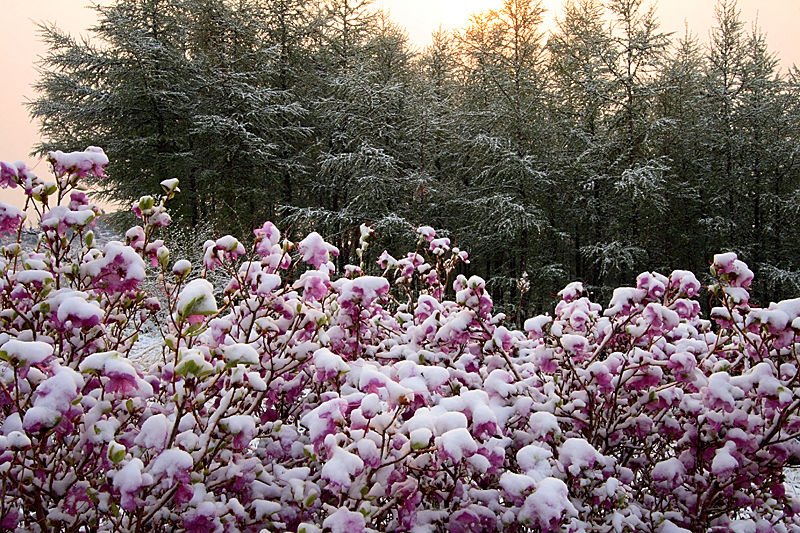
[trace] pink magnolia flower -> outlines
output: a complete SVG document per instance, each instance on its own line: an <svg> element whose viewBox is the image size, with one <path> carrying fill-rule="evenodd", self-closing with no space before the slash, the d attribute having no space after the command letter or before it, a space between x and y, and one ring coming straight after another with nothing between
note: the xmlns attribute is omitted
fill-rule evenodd
<svg viewBox="0 0 800 533"><path fill-rule="evenodd" d="M25 214L20 210L13 206L0 202L0 235L16 233L25 217Z"/></svg>
<svg viewBox="0 0 800 533"><path fill-rule="evenodd" d="M323 521L323 527L329 529L331 533L366 533L366 523L364 517L361 513L351 511L344 507L337 510Z"/></svg>
<svg viewBox="0 0 800 533"><path fill-rule="evenodd" d="M304 239L299 243L298 247L299 251L302 255L302 260L317 269L322 265L328 263L331 255L338 256L339 252L338 248L328 243L316 232L312 232Z"/></svg>
<svg viewBox="0 0 800 533"><path fill-rule="evenodd" d="M712 266L713 271L719 274L725 274L727 282L734 287L749 288L754 277L753 272L748 268L746 264L738 259L736 254L732 252L721 254L714 255L714 260Z"/></svg>
<svg viewBox="0 0 800 533"><path fill-rule="evenodd" d="M20 513L16 506L8 508L0 524L5 530L12 531L16 530L19 523L20 517Z"/></svg>
<svg viewBox="0 0 800 533"><path fill-rule="evenodd" d="M425 240L429 243L433 241L436 236L436 231L432 227L428 226L422 226L417 228L416 232L420 237L420 238Z"/></svg>
<svg viewBox="0 0 800 533"><path fill-rule="evenodd" d="M448 531L452 533L469 533L480 530L482 529L479 518L475 513L467 509L463 509L453 513L448 522Z"/></svg>
<svg viewBox="0 0 800 533"><path fill-rule="evenodd" d="M311 270L303 273L301 277L295 284L295 288L302 289L303 299L306 301L318 301L323 299L330 292L330 279L327 273L315 270Z"/></svg>
<svg viewBox="0 0 800 533"><path fill-rule="evenodd" d="M70 195L70 201L68 206L70 210L75 211L79 211L88 206L89 204L87 196L84 192L78 191L73 191Z"/></svg>
<svg viewBox="0 0 800 533"><path fill-rule="evenodd" d="M396 259L391 256L388 252L384 250L377 259L376 263L383 269L391 268L396 267L398 263Z"/></svg>
<svg viewBox="0 0 800 533"><path fill-rule="evenodd" d="M139 378L132 366L120 360L111 360L105 363L104 374L108 379L108 383L106 389L109 393L116 393L125 394L137 390L139 385Z"/></svg>
<svg viewBox="0 0 800 533"><path fill-rule="evenodd" d="M244 247L238 240L228 234L214 241L208 240L203 244L204 252L203 263L206 268L210 270L214 270L224 263L230 263L246 253Z"/></svg>
<svg viewBox="0 0 800 533"><path fill-rule="evenodd" d="M112 484L114 489L120 493L121 498L120 503L123 509L127 511L132 511L143 502L136 497L137 494L151 477L147 474L143 474L144 466L140 458L134 458L121 469L114 474Z"/></svg>
<svg viewBox="0 0 800 533"><path fill-rule="evenodd" d="M256 426L253 417L248 415L234 415L226 418L221 421L222 427L231 434L233 435L233 448L237 450L243 450L247 448L255 436L256 432Z"/></svg>
<svg viewBox="0 0 800 533"><path fill-rule="evenodd" d="M16 165L2 161L0 161L0 187L9 188L17 188L17 183L18 173Z"/></svg>
<svg viewBox="0 0 800 533"><path fill-rule="evenodd" d="M48 153L48 160L53 166L55 174L59 176L67 174L71 174L80 177L85 177L91 174L99 178L104 177L104 168L110 162L101 148L91 146L82 152L75 152L65 153L61 151L53 151Z"/></svg>
<svg viewBox="0 0 800 533"><path fill-rule="evenodd" d="M222 523L217 516L217 509L213 502L204 501L200 503L195 507L186 512L183 518L183 526L186 531L190 531L196 533L212 533L222 530Z"/></svg>
<svg viewBox="0 0 800 533"><path fill-rule="evenodd" d="M666 283L668 280L661 275L656 273L641 273L637 278L637 288L647 291L648 297L653 300L657 300L661 298L666 291Z"/></svg>
<svg viewBox="0 0 800 533"><path fill-rule="evenodd" d="M451 243L449 238L439 238L430 240L429 248L432 253L437 256L441 256L450 250L450 243Z"/></svg>
<svg viewBox="0 0 800 533"><path fill-rule="evenodd" d="M568 303L578 299L585 292L582 282L570 282L565 288L558 292L558 296L564 301Z"/></svg>
<svg viewBox="0 0 800 533"><path fill-rule="evenodd" d="M277 245L280 239L280 232L272 222L266 221L262 227L253 231L256 237L256 249L260 256L265 256L270 255L273 246Z"/></svg>
<svg viewBox="0 0 800 533"><path fill-rule="evenodd" d="M683 270L674 270L670 276L669 285L671 289L677 289L679 293L687 298L694 298L699 292L701 285L693 273Z"/></svg>
<svg viewBox="0 0 800 533"><path fill-rule="evenodd" d="M86 262L81 267L82 273L91 278L94 288L101 292L108 294L118 294L136 290L145 278L145 268L144 261L133 248L116 241L111 241L106 244L102 257Z"/></svg>

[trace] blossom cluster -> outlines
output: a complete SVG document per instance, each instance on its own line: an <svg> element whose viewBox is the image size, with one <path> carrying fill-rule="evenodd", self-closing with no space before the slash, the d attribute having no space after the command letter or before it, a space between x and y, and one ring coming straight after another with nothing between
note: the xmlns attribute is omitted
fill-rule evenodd
<svg viewBox="0 0 800 533"><path fill-rule="evenodd" d="M88 204L80 182L89 173L101 177L107 160L98 150L50 154L58 182L47 185L17 164L2 164L1 186L39 184L28 192L29 201L41 215L40 240L32 250L10 241L0 251L0 529L26 531L289 531L351 533L374 531L638 531L667 533L705 531L800 532L800 501L785 490L785 471L800 460L799 298L760 308L748 302L752 273L733 253L715 256L711 269L716 283L705 289L692 272L642 273L634 286L617 288L607 307L593 301L579 282L560 291L553 313L528 319L519 331L495 311L483 278L466 276L467 255L429 227L420 227L418 249L397 260L385 251L374 264L350 265L340 277L333 261L340 251L315 232L294 244L269 222L255 230L251 249L228 235L205 243L202 266L174 258L155 232L170 221L165 204L178 190L176 181L163 182L163 197L144 197L133 207L142 224L127 231L125 241L96 245L92 229L98 210ZM148 321L160 331L160 362L147 368L131 357ZM24 217L0 203L0 227L17 236ZM216 288L204 275L212 269L228 279ZM698 299L707 295L716 303L706 318ZM372 231L364 227L358 256L362 258ZM160 293L147 293L146 277L152 276Z"/></svg>

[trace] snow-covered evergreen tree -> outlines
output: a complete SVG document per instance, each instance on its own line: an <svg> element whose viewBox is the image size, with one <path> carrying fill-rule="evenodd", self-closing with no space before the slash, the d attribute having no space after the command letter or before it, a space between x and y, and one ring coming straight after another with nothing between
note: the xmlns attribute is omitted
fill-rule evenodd
<svg viewBox="0 0 800 533"><path fill-rule="evenodd" d="M285 144L302 136L303 107L284 89L272 85L280 59L262 24L264 9L258 2L214 0L121 0L109 6L96 6L100 20L93 30L94 41L78 41L54 27L41 28L50 50L43 60L43 76L37 87L39 95L31 104L31 114L42 121L43 142L38 149L44 152L55 146L70 147L94 144L105 146L118 162L110 172L104 191L109 199L126 203L136 200L142 192L156 192L164 178L179 178L184 193L175 214L192 225L209 218L222 229L244 230L265 217L273 216L279 202L288 200L282 192L281 169L292 164L280 158L290 151Z"/></svg>
<svg viewBox="0 0 800 533"><path fill-rule="evenodd" d="M414 245L418 225L434 225L456 245L472 250L471 265L458 267L484 276L494 299L504 311L526 308L516 318L549 305L548 295L575 277L602 294L640 271L668 266L697 270L719 249L734 249L758 271L755 299L786 297L800 287L800 255L796 252L800 165L795 154L800 135L800 74L782 72L759 29L747 32L734 0L720 0L708 47L701 46L688 29L682 38L663 34L648 0L566 0L555 31L544 35L541 1L505 0L498 10L475 14L464 31L437 34L427 50L413 50L405 33L369 0L118 0L96 8L100 19L89 41L77 40L50 25L41 29L49 48L30 113L41 122L43 139L38 151L104 145L114 162L103 185L108 198L129 204L143 193L156 193L165 178L179 178L183 190L172 213L185 227L234 232L243 238L264 220L272 217L299 234L315 228L339 248L341 265L355 261L365 221L377 228L389 253Z"/></svg>

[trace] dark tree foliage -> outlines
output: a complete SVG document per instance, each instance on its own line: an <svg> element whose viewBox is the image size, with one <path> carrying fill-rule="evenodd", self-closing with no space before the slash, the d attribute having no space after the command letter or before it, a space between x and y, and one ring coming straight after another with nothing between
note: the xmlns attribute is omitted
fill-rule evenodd
<svg viewBox="0 0 800 533"><path fill-rule="evenodd" d="M462 32L436 34L428 49L414 50L404 32L367 0L121 0L99 10L91 41L79 41L48 25L41 32L49 48L30 113L41 121L43 141L37 151L103 145L114 163L103 190L109 199L130 203L168 177L182 180L177 215L186 228L206 227L246 238L251 229L270 217L300 233L315 228L342 250L341 263L351 261L358 244L360 223L370 223L391 252L415 243L414 227L432 224L472 254L471 272L485 277L496 301L519 318L550 304L550 297L567 281L578 278L604 298L610 287L631 282L635 273L647 269L703 269L712 253L732 249L758 270L754 297L765 303L800 291L799 212L800 208L800 73L781 71L760 30L746 27L733 0L720 0L710 41L703 45L689 32L676 37L661 32L652 5L643 0L566 0L555 30L546 35L542 25L543 6L538 0L505 0L498 10L475 15Z"/></svg>
<svg viewBox="0 0 800 533"><path fill-rule="evenodd" d="M291 152L286 144L304 139L303 106L289 91L271 83L280 65L280 50L266 40L265 10L258 2L213 0L123 0L106 7L96 6L100 19L93 31L94 42L79 42L54 27L41 27L42 34L50 49L42 64L43 77L36 87L40 96L30 104L32 115L41 120L44 140L37 150L76 149L87 144L101 145L117 162L103 191L108 199L128 203L137 199L140 193L156 193L163 179L180 178L182 191L175 214L191 227L211 218L225 230L245 232L262 217L273 215L286 185L281 179L293 162L278 156Z"/></svg>

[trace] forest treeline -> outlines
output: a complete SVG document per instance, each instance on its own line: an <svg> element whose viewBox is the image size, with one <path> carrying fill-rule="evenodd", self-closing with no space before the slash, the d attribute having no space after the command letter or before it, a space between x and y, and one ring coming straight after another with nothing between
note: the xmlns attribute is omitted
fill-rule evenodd
<svg viewBox="0 0 800 533"><path fill-rule="evenodd" d="M567 0L554 30L545 32L540 1L506 0L499 10L476 14L463 31L435 33L431 46L415 51L403 29L364 0L121 0L96 8L100 19L89 40L74 39L54 26L41 27L48 48L30 111L41 123L41 151L102 146L114 163L101 184L108 198L126 203L158 191L161 180L178 177L182 191L171 209L177 224L219 235L228 232L244 238L267 218L300 234L314 228L342 250L341 262L353 261L362 223L371 223L381 242L372 249L402 250L416 239L414 227L424 224L441 229L471 254L471 272L485 277L496 301L512 308L521 300L528 310L550 308L551 295L570 280L581 280L604 297L608 287L633 283L637 271L682 268L704 272L714 252L733 250L757 271L755 295L763 302L800 293L800 161L800 71L782 71L762 32L742 20L734 0L720 0L709 39L663 33L651 7L640 0ZM522 294L521 273L526 271L531 291Z"/></svg>

